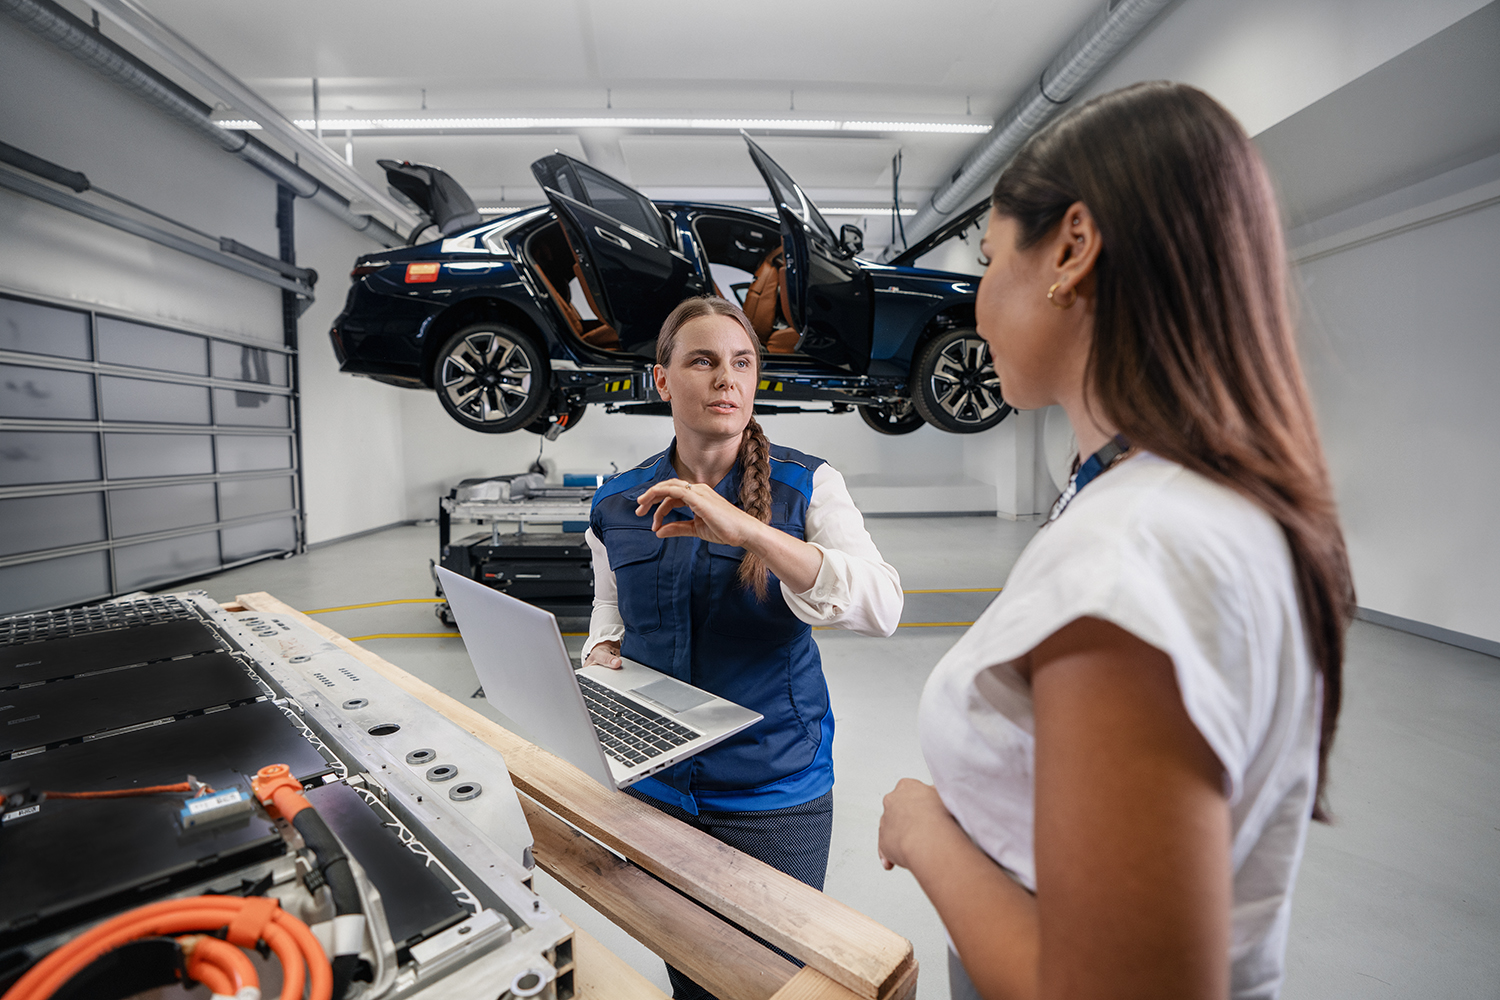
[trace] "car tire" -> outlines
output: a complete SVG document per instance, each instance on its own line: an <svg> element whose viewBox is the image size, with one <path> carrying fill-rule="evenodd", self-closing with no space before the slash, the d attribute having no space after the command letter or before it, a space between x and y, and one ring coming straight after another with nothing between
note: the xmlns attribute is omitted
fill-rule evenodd
<svg viewBox="0 0 1500 1000"><path fill-rule="evenodd" d="M903 435L913 432L926 424L926 420L915 408L910 399L900 399L887 404L873 404L858 407L861 418L870 427L879 433L886 435Z"/></svg>
<svg viewBox="0 0 1500 1000"><path fill-rule="evenodd" d="M959 328L942 333L926 344L920 352L913 370L912 404L928 423L950 433L977 433L994 427L1013 411L1001 396L999 380L990 357L988 345L973 328Z"/></svg>
<svg viewBox="0 0 1500 1000"><path fill-rule="evenodd" d="M582 418L588 407L588 403L577 403L568 407L564 414L546 413L540 415L525 427L527 431L540 435L547 436L556 426L557 430L550 439L555 439L557 434L573 429Z"/></svg>
<svg viewBox="0 0 1500 1000"><path fill-rule="evenodd" d="M442 405L452 418L469 429L485 433L507 433L531 424L545 405L550 393L551 371L542 352L531 338L504 323L483 322L468 326L451 335L439 351L433 371L433 382Z"/></svg>

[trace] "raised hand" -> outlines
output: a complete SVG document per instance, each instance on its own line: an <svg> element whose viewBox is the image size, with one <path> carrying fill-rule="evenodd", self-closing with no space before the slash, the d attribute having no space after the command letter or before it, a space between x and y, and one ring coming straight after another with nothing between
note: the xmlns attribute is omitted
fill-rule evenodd
<svg viewBox="0 0 1500 1000"><path fill-rule="evenodd" d="M638 497L637 515L645 515L655 506L652 528L658 537L695 536L709 542L743 547L753 538L764 533L767 526L730 502L706 484L696 484L673 478L655 484ZM692 515L691 519L665 523L666 514L678 506L687 508Z"/></svg>

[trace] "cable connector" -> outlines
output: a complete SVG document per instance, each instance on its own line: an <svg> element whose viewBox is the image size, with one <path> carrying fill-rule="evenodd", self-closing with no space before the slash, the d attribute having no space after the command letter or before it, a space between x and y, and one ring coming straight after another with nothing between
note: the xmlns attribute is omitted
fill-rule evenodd
<svg viewBox="0 0 1500 1000"><path fill-rule="evenodd" d="M298 813L311 806L302 793L302 785L290 774L290 768L284 764L274 764L262 767L252 780L252 788L256 798L267 810L272 818L283 818L289 821Z"/></svg>

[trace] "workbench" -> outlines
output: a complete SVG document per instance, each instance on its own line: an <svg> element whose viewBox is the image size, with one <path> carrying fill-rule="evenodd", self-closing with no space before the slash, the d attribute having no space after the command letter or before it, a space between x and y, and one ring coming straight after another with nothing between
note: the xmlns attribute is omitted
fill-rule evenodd
<svg viewBox="0 0 1500 1000"><path fill-rule="evenodd" d="M503 754L530 826L537 865L669 963L724 1000L907 1000L915 996L918 968L910 942L857 911L630 796L608 790L570 764L505 729L477 711L263 592L241 595L230 608L292 616ZM576 994L579 998L663 999L662 991L580 929L575 936ZM806 964L799 968L757 940L753 934Z"/></svg>

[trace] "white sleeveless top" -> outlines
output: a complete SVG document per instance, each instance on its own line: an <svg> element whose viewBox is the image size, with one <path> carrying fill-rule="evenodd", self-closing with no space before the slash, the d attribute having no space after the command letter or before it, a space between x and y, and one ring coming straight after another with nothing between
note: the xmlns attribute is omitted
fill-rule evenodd
<svg viewBox="0 0 1500 1000"><path fill-rule="evenodd" d="M1033 892L1034 729L1031 690L1011 664L1065 625L1085 615L1112 622L1170 656L1188 715L1224 766L1232 829L1233 900L1230 995L1241 1000L1276 997L1282 980L1292 885L1301 856L1316 783L1321 685L1310 662L1288 545L1276 520L1241 495L1153 454L1136 454L1095 479L1023 552L1000 595L935 668L925 687L919 715L923 751L942 801L977 845Z"/></svg>

